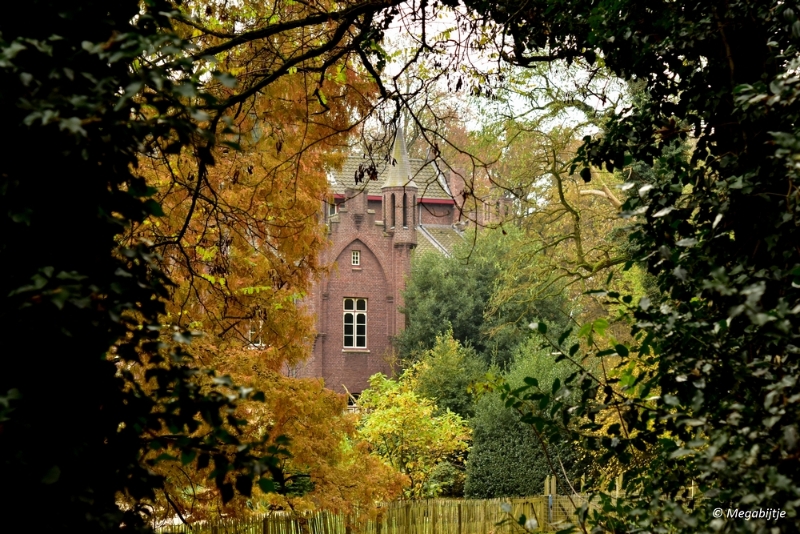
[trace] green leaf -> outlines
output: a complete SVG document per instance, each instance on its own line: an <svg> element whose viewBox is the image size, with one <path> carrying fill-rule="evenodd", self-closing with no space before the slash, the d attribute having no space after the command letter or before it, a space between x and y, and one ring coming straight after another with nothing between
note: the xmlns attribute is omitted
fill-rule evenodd
<svg viewBox="0 0 800 534"><path fill-rule="evenodd" d="M197 96L197 87L192 83L183 83L174 87L174 91L181 96L189 98Z"/></svg>
<svg viewBox="0 0 800 534"><path fill-rule="evenodd" d="M151 215L158 217L164 216L164 212L160 203L152 199L147 199L144 203L145 210Z"/></svg>
<svg viewBox="0 0 800 534"><path fill-rule="evenodd" d="M581 327L578 332L578 337L587 337L592 331L593 326L592 323L586 323L581 326Z"/></svg>
<svg viewBox="0 0 800 534"><path fill-rule="evenodd" d="M594 332L601 336L601 337L605 335L605 331L610 326L607 320L603 318L597 318L592 324L592 328Z"/></svg>
<svg viewBox="0 0 800 534"><path fill-rule="evenodd" d="M529 324L529 328L536 330L540 333L542 334L546 334L547 330L547 326L545 323L541 322L533 322Z"/></svg>
<svg viewBox="0 0 800 534"><path fill-rule="evenodd" d="M524 383L530 386L534 387L538 387L538 381L536 378L530 377L526 377L523 379Z"/></svg>
<svg viewBox="0 0 800 534"><path fill-rule="evenodd" d="M563 344L572 331L572 328L569 328L562 332L558 339L558 344L559 346Z"/></svg>
<svg viewBox="0 0 800 534"><path fill-rule="evenodd" d="M561 386L561 383L560 378L556 378L553 383L552 388L552 394L555 395L559 390Z"/></svg>
<svg viewBox="0 0 800 534"><path fill-rule="evenodd" d="M250 497L252 493L253 482L250 476L246 475L240 475L236 477L235 489L243 496Z"/></svg>
<svg viewBox="0 0 800 534"><path fill-rule="evenodd" d="M275 484L273 480L266 478L262 478L258 480L258 485L261 491L265 493L275 493Z"/></svg>
<svg viewBox="0 0 800 534"><path fill-rule="evenodd" d="M210 462L210 455L207 453L202 453L199 457L197 463L197 469L200 470L206 469L209 466Z"/></svg>
<svg viewBox="0 0 800 534"><path fill-rule="evenodd" d="M236 77L228 73L222 72L215 72L213 75L214 78L224 86L230 89L236 88L237 83Z"/></svg>
<svg viewBox="0 0 800 534"><path fill-rule="evenodd" d="M197 455L197 451L193 450L189 450L191 451L183 451L181 454L181 463L182 465L186 465L193 461L196 457Z"/></svg>
<svg viewBox="0 0 800 534"><path fill-rule="evenodd" d="M49 485L53 484L59 480L61 472L59 466L55 465L48 470L42 478L41 481L42 484Z"/></svg>
<svg viewBox="0 0 800 534"><path fill-rule="evenodd" d="M218 486L223 504L225 504L229 502L233 499L234 495L234 491L232 483L224 483Z"/></svg>

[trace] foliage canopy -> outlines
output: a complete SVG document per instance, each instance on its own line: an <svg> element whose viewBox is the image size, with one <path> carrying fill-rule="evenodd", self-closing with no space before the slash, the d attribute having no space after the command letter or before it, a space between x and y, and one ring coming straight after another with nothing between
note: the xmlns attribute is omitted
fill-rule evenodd
<svg viewBox="0 0 800 534"><path fill-rule="evenodd" d="M413 362L433 346L439 336L450 330L454 339L466 347L474 350L487 365L494 364L506 366L510 363L515 349L529 333L527 326L532 320L543 319L553 322L564 322L562 295L557 292L523 301L506 302L493 306L492 301L511 251L525 241L525 233L510 225L506 230L494 230L471 235L462 245L456 247L451 258L436 253L422 254L414 258L411 273L404 295L404 310L408 317L407 327L397 337L396 342L402 358Z"/></svg>
<svg viewBox="0 0 800 534"><path fill-rule="evenodd" d="M610 406L623 416L612 437L587 443L633 466L623 481L632 496L616 508L606 500L607 511L594 518L610 529L709 531L766 531L772 526L762 521L747 523L711 518L711 505L694 507L685 500L689 480L696 479L707 500L724 507L785 509L790 518L778 528L796 528L800 477L796 463L798 406L798 342L800 302L800 252L798 248L797 127L800 110L796 93L800 27L795 6L781 2L564 2L549 0L503 3L467 0L466 5L499 24L503 58L520 65L557 61L601 63L619 77L641 85L644 96L611 116L601 136L585 138L578 161L628 173L632 162L657 169L655 173L631 173L623 215L639 222L631 238L640 258L657 280L661 296L635 303L608 292L609 301L627 305L636 341L630 348L598 334L584 347L598 358L617 353L625 365L635 358L644 365L620 379L622 393L615 392L611 379L582 370L580 355L553 335L552 344L578 365L567 387L582 390L582 401L572 410L563 394L531 389L508 395L522 406L548 397L564 415L589 417ZM657 452L645 466L635 462L644 450ZM688 153L675 149L679 143L690 139ZM591 432L597 424L590 422L581 431ZM531 414L530 422L545 424Z"/></svg>

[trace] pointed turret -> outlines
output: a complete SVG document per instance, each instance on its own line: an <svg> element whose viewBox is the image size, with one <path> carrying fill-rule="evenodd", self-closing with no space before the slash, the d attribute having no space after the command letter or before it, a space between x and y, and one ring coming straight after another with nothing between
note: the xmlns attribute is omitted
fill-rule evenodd
<svg viewBox="0 0 800 534"><path fill-rule="evenodd" d="M412 177L412 170L406 146L404 129L401 124L397 129L386 172L386 178L382 186L384 213L384 224L387 232L392 234L395 247L408 244L412 249L417 244L416 235L416 204L418 188Z"/></svg>
<svg viewBox="0 0 800 534"><path fill-rule="evenodd" d="M391 153L386 178L381 188L401 187L417 189L417 185L413 181L405 139L405 134L403 126L398 126Z"/></svg>

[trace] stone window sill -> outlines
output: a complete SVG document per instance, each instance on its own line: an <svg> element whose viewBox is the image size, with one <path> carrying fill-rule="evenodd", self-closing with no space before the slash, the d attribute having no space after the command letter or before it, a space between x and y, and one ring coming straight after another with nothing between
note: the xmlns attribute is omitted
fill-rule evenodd
<svg viewBox="0 0 800 534"><path fill-rule="evenodd" d="M342 353L370 353L370 350L368 349L344 348L346 349L342 349Z"/></svg>

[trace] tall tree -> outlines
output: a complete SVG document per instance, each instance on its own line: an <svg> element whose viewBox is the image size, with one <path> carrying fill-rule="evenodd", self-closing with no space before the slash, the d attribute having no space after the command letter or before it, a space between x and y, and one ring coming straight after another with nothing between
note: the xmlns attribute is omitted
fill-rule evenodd
<svg viewBox="0 0 800 534"><path fill-rule="evenodd" d="M481 380L487 371L487 366L471 348L465 347L452 337L452 331L448 331L436 337L436 341L433 347L421 355L421 359L408 370L414 377L415 391L423 397L434 400L440 412L452 411L467 420L474 415L474 401L469 391L472 384Z"/></svg>
<svg viewBox="0 0 800 534"><path fill-rule="evenodd" d="M432 253L418 256L414 260L404 299L408 323L407 327L397 338L396 342L402 357L410 361L416 360L426 350L432 348L438 336L451 329L453 338L463 345L472 348L488 365L494 363L504 367L511 361L514 350L530 332L526 325L540 317L552 321L562 321L567 314L562 312L561 296L556 293L534 298L520 306L515 302L499 304L492 309L491 302L506 261L512 249L519 246L524 238L522 232L510 225L506 230L495 230L470 235L463 243L455 248L452 258Z"/></svg>
<svg viewBox="0 0 800 534"><path fill-rule="evenodd" d="M240 402L236 410L236 416L248 422L243 428L244 440L265 443L256 449L257 453L267 455L276 444L286 443L292 455L281 458L279 466L281 474L274 482L277 491L267 492L255 487L251 495L237 495L226 503L217 488L208 483L211 467L199 469L177 462L163 463L156 466L156 470L165 475L165 484L153 504L156 525L161 520L172 521L178 512L187 523L263 514L276 510L300 515L320 510L348 513L358 510L368 514L378 503L390 501L400 496L407 483L406 477L369 451L369 446L357 438L358 415L346 411L345 397L324 388L321 380L289 378L264 368L261 355L256 351L227 351L212 361L218 372L227 373L241 385L265 390L265 400Z"/></svg>
<svg viewBox="0 0 800 534"><path fill-rule="evenodd" d="M153 262L152 252L144 245L121 246L116 236L158 210L143 179L133 174L139 150L153 137L192 135L195 126L185 119L190 110L176 100L183 75L179 64L170 63L185 46L170 33L169 5L155 1L143 7L137 2L41 2L28 3L0 23L2 53L0 98L10 133L2 164L2 254L9 262L2 284L2 330L9 340L18 339L27 356L10 358L0 380L3 400L0 475L13 490L1 504L4 513L34 516L44 498L51 513L39 516L40 528L97 532L119 528L121 522L134 529L142 525L141 499L151 498L161 481L139 462L143 450L165 448L153 435L167 428L186 438L181 447L198 448L202 440L188 437L200 422L194 417L199 411L212 430L204 440L212 448L228 435L220 423L232 402L213 388L202 393L187 387L181 351L163 351L158 341L168 281ZM146 360L153 364L149 374L153 387L146 392L130 375L129 366ZM138 113L146 106L174 113L145 119ZM131 98L144 81L160 88L138 99ZM122 510L117 504L118 495L128 495L137 505ZM163 62L141 64L143 55L162 53ZM226 461L243 467L249 449ZM69 231L59 232L68 220Z"/></svg>
<svg viewBox="0 0 800 534"><path fill-rule="evenodd" d="M319 219L319 207L327 196L327 171L342 162L347 147L373 103L377 87L355 55L337 58L326 75L320 68L325 58L312 55L234 108L225 108L217 144L207 147L215 162L209 167L197 155L203 143L176 152L166 139L140 158L140 166L165 214L133 227L127 236L130 241L148 240L160 254L161 267L174 283L163 322L175 327L191 328L196 336L192 349L195 367L229 375L233 383L264 391L264 406L242 403L235 413L245 423L241 431L248 441L266 441L258 450L265 455L285 438L291 438L291 458L280 459L286 472L273 488L288 498L240 495L227 503L229 496L205 485L211 469L167 464L154 468L168 477L156 510L168 516L178 508L188 523L219 516L263 513L265 505L305 511L319 507L341 510L358 505L363 511L375 505L372 497L389 498L398 485L390 469L358 447L346 447L354 437L346 417L331 414L343 408L333 394L304 381L280 380L275 375L283 366L307 357L313 337L313 318L301 303L314 278L323 271L317 256L326 243ZM236 77L207 80L203 87L219 104L242 92L242 87L256 82L265 64L314 46L304 35L308 28L291 29L267 47L239 46L217 52L215 61ZM272 4L250 3L220 11L187 9L186 32L197 46L218 45L221 32L235 33L241 25L257 25L266 19L301 19L315 8L279 2ZM357 464L363 475L345 484L343 472ZM327 443L320 443L321 423L328 420ZM279 424L282 414L297 425ZM229 455L240 445L233 442L225 451ZM203 378L195 385L206 388L211 382ZM202 491L185 492L186 483ZM321 453L311 455L314 442ZM336 489L332 479L344 485ZM286 430L265 432L265 428Z"/></svg>

